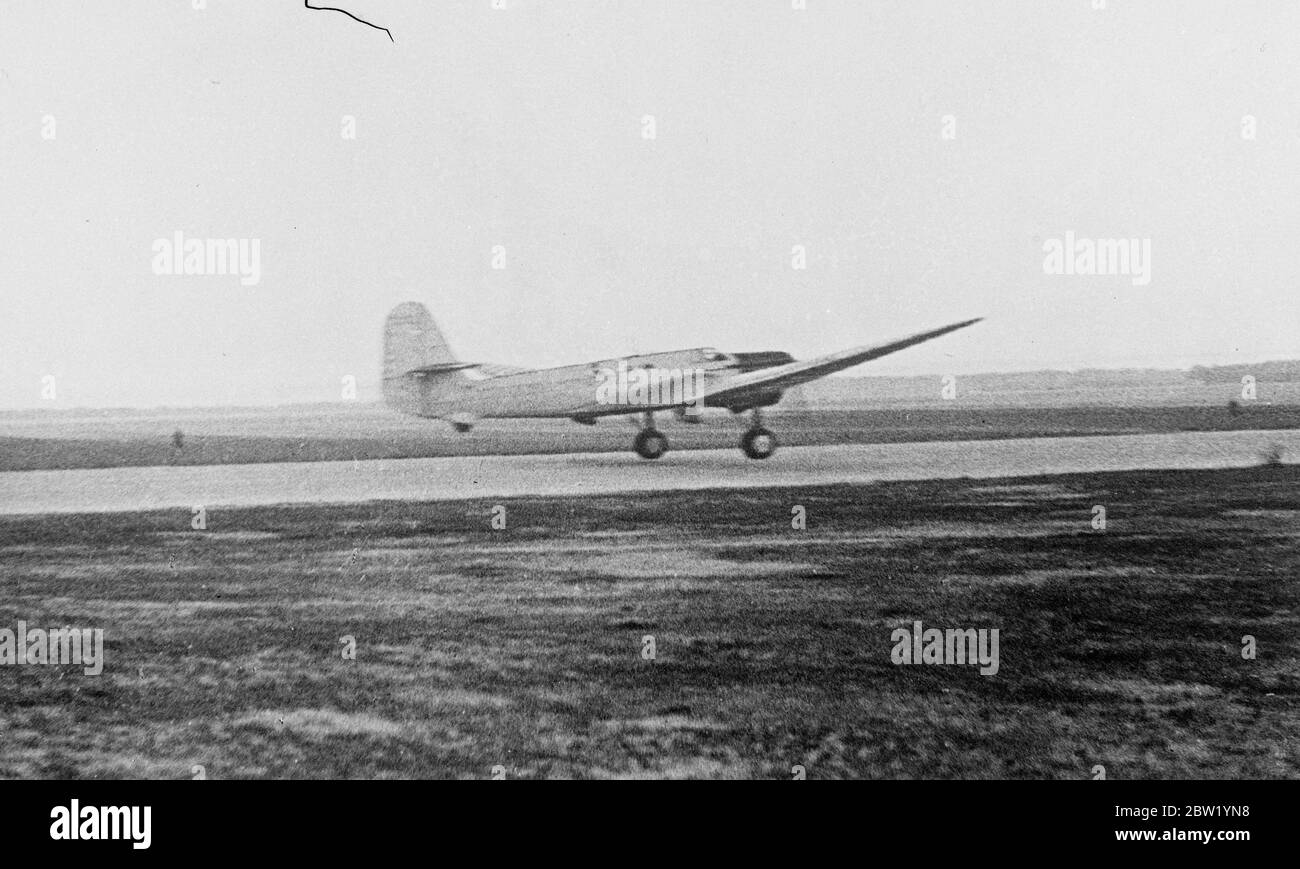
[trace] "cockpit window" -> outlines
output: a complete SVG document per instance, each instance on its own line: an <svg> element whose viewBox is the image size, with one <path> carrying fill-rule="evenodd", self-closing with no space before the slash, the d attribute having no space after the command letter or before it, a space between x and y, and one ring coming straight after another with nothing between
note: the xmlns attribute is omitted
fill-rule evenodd
<svg viewBox="0 0 1300 869"><path fill-rule="evenodd" d="M727 358L725 354L713 348L704 348L703 351L704 358L708 361L712 362L717 361L722 361Z"/></svg>

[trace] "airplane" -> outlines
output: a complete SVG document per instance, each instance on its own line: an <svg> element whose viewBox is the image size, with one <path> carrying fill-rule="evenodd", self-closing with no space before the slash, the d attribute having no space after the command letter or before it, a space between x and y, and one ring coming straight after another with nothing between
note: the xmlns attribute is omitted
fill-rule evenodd
<svg viewBox="0 0 1300 869"><path fill-rule="evenodd" d="M403 414L449 421L457 431L466 432L479 420L514 418L563 418L591 426L602 416L634 416L641 426L632 446L643 459L658 459L668 451L668 440L654 425L655 412L671 411L684 421L698 423L701 407L721 407L735 414L751 413L751 425L742 436L740 447L749 459L767 459L777 448L776 436L762 424L762 409L778 404L785 390L970 326L983 318L966 320L878 345L858 347L800 362L783 351L727 353L709 347L642 355L546 369L525 369L502 365L457 361L426 307L418 302L404 302L393 309L386 318L383 342L383 396L387 406Z"/></svg>

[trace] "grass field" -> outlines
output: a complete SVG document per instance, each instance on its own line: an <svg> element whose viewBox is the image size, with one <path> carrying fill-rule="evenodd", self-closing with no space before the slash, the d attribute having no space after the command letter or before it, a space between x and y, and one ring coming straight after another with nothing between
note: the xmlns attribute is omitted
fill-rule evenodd
<svg viewBox="0 0 1300 869"><path fill-rule="evenodd" d="M445 422L402 417L377 407L340 405L259 410L113 413L100 415L50 414L0 415L0 471L139 466L232 464L303 461L333 461L467 455L630 451L636 428L627 418L606 418L592 428L564 420L489 420L460 435ZM1300 405L1258 404L1231 411L1225 406L976 408L963 406L864 410L784 410L768 413L766 421L784 446L858 444L1027 437L1300 428ZM735 448L748 420L712 410L701 424L691 426L662 413L659 423L675 449ZM181 449L174 447L171 436L178 428L183 434Z"/></svg>
<svg viewBox="0 0 1300 869"><path fill-rule="evenodd" d="M797 764L811 777L1035 777L1086 779L1102 764L1108 777L1300 777L1300 467L1282 466L1229 471L1149 472L1007 480L968 480L504 502L507 528L493 531L489 503L400 503L214 511L204 532L191 530L189 511L0 519L5 590L0 625L101 627L106 633L107 665L96 678L73 666L0 666L0 777L187 777L201 764L209 777L490 777L495 766L507 777L789 777ZM1000 669L993 677L968 666L895 666L890 632L918 618L927 626L1000 629ZM1093 529L1093 505L1106 506L1108 527ZM793 506L806 508L806 530L791 528ZM1243 635L1256 638L1258 657L1241 656ZM343 636L355 637L356 660L343 659ZM655 659L642 657L646 636L654 637Z"/></svg>

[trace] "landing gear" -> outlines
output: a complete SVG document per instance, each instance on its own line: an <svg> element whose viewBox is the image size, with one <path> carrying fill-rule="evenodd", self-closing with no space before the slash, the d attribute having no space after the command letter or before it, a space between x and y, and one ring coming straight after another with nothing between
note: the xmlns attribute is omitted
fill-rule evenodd
<svg viewBox="0 0 1300 869"><path fill-rule="evenodd" d="M761 415L756 408L753 413L753 425L743 434L740 445L742 450L748 458L761 460L769 457L776 451L777 445L776 437L772 432L761 425Z"/></svg>
<svg viewBox="0 0 1300 869"><path fill-rule="evenodd" d="M755 426L746 431L741 440L741 447L748 458L755 459L764 459L769 457L775 452L777 445L776 439L772 432L760 426Z"/></svg>
<svg viewBox="0 0 1300 869"><path fill-rule="evenodd" d="M653 427L653 417L652 413L645 413L643 427L635 439L633 444L635 452L644 459L652 460L662 457L668 450L668 442L665 436Z"/></svg>

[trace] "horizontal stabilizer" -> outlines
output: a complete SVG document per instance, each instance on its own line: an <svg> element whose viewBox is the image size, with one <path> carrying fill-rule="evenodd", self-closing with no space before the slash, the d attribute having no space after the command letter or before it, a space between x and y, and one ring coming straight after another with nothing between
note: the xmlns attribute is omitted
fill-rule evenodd
<svg viewBox="0 0 1300 869"><path fill-rule="evenodd" d="M479 367L478 363L458 362L447 362L424 366L408 370L405 374L412 375L427 375L451 372L475 368Z"/></svg>

